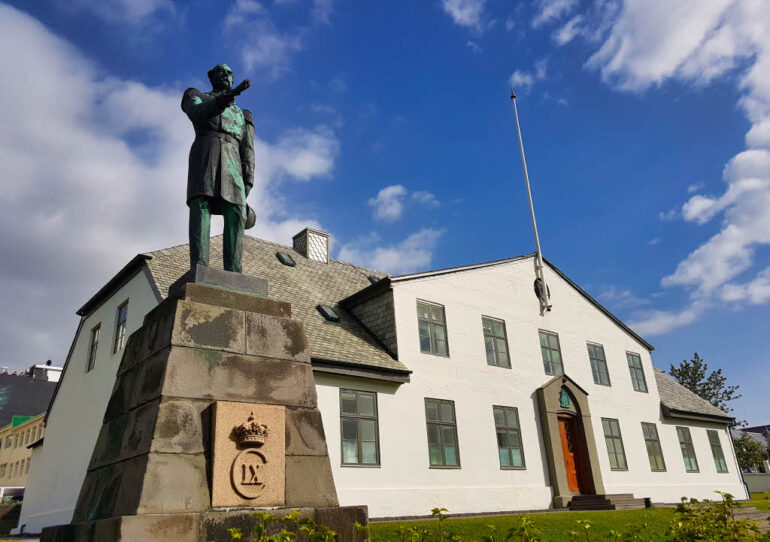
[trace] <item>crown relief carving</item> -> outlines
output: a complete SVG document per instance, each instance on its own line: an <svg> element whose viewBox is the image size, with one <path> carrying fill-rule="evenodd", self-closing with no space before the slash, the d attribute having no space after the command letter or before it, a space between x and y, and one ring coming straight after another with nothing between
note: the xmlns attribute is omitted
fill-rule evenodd
<svg viewBox="0 0 770 542"><path fill-rule="evenodd" d="M259 447L264 444L270 432L269 427L265 424L258 424L255 420L253 412L252 412L246 422L234 427L233 432L239 444L244 447Z"/></svg>

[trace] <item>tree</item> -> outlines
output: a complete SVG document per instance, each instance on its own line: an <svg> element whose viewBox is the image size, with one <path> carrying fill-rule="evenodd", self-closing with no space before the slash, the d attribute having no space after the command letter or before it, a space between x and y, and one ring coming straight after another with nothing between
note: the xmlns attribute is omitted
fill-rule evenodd
<svg viewBox="0 0 770 542"><path fill-rule="evenodd" d="M749 436L748 434L741 432L740 437L733 439L737 459L741 469L745 471L754 466L761 465L764 460L768 459L768 450L767 446Z"/></svg>
<svg viewBox="0 0 770 542"><path fill-rule="evenodd" d="M729 402L739 399L742 395L738 393L739 386L726 385L726 378L722 373L722 368L708 373L708 366L696 352L691 360L684 360L676 367L670 363L669 374L679 383L716 407L728 413L734 410L728 406Z"/></svg>

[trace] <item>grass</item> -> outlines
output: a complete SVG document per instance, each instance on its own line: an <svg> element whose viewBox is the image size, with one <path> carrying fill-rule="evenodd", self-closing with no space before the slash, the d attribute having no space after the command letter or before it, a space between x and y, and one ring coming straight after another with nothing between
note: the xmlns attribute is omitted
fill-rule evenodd
<svg viewBox="0 0 770 542"><path fill-rule="evenodd" d="M754 506L758 510L766 511L770 511L770 499L764 498L766 499L756 499L752 498L752 501L745 503L749 506Z"/></svg>
<svg viewBox="0 0 770 542"><path fill-rule="evenodd" d="M582 531L576 520L586 520L591 524L590 533L592 540L606 540L610 530L625 532L630 525L640 528L645 524L652 539L658 541L666 541L665 534L674 515L674 509L654 509L548 513L526 515L541 533L544 541L571 541L570 531ZM450 518L444 522L445 540L452 535L458 536L465 540L481 540L491 533L490 525L495 527L497 540L504 540L509 529L519 525L519 515L464 518ZM401 542L401 536L397 529L402 525L408 528L423 528L431 530L430 537L435 539L437 520L372 523L370 529L372 538L377 541L392 541Z"/></svg>

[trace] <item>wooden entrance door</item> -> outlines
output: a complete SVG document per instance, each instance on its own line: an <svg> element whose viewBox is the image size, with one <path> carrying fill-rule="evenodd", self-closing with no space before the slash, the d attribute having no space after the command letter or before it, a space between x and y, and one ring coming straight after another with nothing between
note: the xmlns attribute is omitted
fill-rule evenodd
<svg viewBox="0 0 770 542"><path fill-rule="evenodd" d="M559 416L559 429L561 437L561 441L568 486L569 490L576 493L580 493L579 466L578 467L579 455L579 449L578 442L579 434L574 417Z"/></svg>

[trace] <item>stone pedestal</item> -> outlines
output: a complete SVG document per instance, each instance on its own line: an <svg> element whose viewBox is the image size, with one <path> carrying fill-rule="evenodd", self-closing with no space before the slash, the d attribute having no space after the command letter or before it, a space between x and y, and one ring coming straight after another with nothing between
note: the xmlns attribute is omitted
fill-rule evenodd
<svg viewBox="0 0 770 542"><path fill-rule="evenodd" d="M352 522L367 523L366 507L339 507L328 455L303 324L291 318L291 305L266 298L268 283L236 274L199 268L185 275L171 289L172 295L146 316L142 327L129 338L71 524L44 529L41 541L111 542L116 541L229 541L228 527L249 528L256 520L252 512L267 507L278 518L297 508L301 514L338 531L344 541L357 539Z"/></svg>

